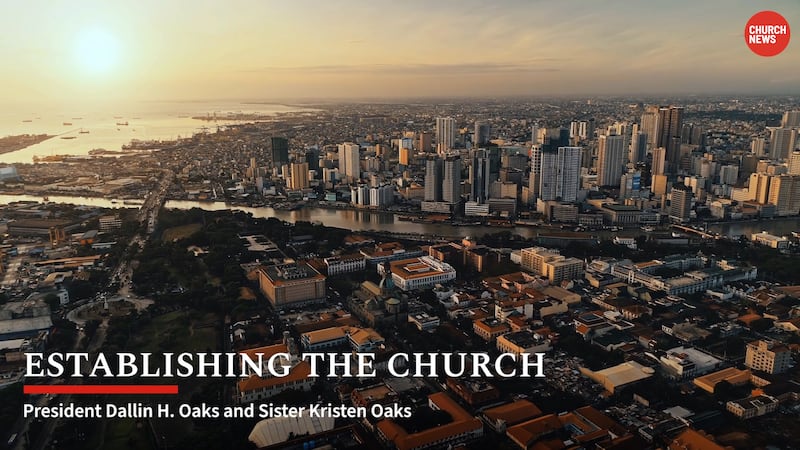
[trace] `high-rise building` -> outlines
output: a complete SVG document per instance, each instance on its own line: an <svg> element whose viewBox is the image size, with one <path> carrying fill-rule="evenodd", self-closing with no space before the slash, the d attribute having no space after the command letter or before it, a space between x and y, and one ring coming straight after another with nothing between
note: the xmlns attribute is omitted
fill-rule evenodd
<svg viewBox="0 0 800 450"><path fill-rule="evenodd" d="M750 200L756 201L757 203L766 204L769 198L769 194L770 176L765 173L758 172L750 175L748 189Z"/></svg>
<svg viewBox="0 0 800 450"><path fill-rule="evenodd" d="M485 203L489 195L490 181L490 161L486 150L481 149L473 151L469 173L470 193L470 201L481 204Z"/></svg>
<svg viewBox="0 0 800 450"><path fill-rule="evenodd" d="M577 202L577 195L580 182L580 165L582 153L582 147L559 147L555 150L541 151L539 199L546 201L557 200L564 202Z"/></svg>
<svg viewBox="0 0 800 450"><path fill-rule="evenodd" d="M320 170L319 159L320 154L319 149L315 147L312 147L305 150L305 161L308 165L308 170L315 172L318 178Z"/></svg>
<svg viewBox="0 0 800 450"><path fill-rule="evenodd" d="M782 373L788 370L792 361L791 352L784 344L773 341L758 340L747 344L745 360L745 366L757 371L761 371L771 374L777 374Z"/></svg>
<svg viewBox="0 0 800 450"><path fill-rule="evenodd" d="M490 124L486 121L476 121L473 142L474 146L482 146L486 145L489 141L490 136L491 128Z"/></svg>
<svg viewBox="0 0 800 450"><path fill-rule="evenodd" d="M426 172L424 182L425 184L424 201L437 202L442 201L443 173L443 162L441 158L437 157L429 157L426 161Z"/></svg>
<svg viewBox="0 0 800 450"><path fill-rule="evenodd" d="M534 123L531 127L531 141L533 145L541 144L542 143L539 138L539 127L538 123L534 122Z"/></svg>
<svg viewBox="0 0 800 450"><path fill-rule="evenodd" d="M675 184L672 189L671 194L671 202L669 215L670 219L681 222L689 221L691 209L691 202L693 195L691 188L683 184Z"/></svg>
<svg viewBox="0 0 800 450"><path fill-rule="evenodd" d="M647 138L641 130L640 124L634 123L631 127L630 143L628 149L628 160L630 163L637 164L644 161L647 153L647 147L646 142Z"/></svg>
<svg viewBox="0 0 800 450"><path fill-rule="evenodd" d="M641 186L641 172L632 170L622 175L620 182L620 190L619 199L637 198L640 196Z"/></svg>
<svg viewBox="0 0 800 450"><path fill-rule="evenodd" d="M442 201L450 203L457 203L461 201L461 181L462 161L459 156L449 156L444 160L443 169Z"/></svg>
<svg viewBox="0 0 800 450"><path fill-rule="evenodd" d="M781 126L785 128L794 127L800 127L800 110L795 110L793 111L789 111L785 112L782 119Z"/></svg>
<svg viewBox="0 0 800 450"><path fill-rule="evenodd" d="M660 132L659 123L659 107L655 105L646 106L641 118L641 125L640 129L647 137L646 146L648 152L658 146L658 141Z"/></svg>
<svg viewBox="0 0 800 450"><path fill-rule="evenodd" d="M599 136L598 141L598 186L617 186L622 175L625 163L625 152L624 139L622 135L611 135L607 136Z"/></svg>
<svg viewBox="0 0 800 450"><path fill-rule="evenodd" d="M766 140L762 137L755 137L751 142L751 151L754 155L759 156L764 156L766 153Z"/></svg>
<svg viewBox="0 0 800 450"><path fill-rule="evenodd" d="M281 137L272 137L270 140L270 152L272 167L280 167L285 164L289 164L289 152L288 139Z"/></svg>
<svg viewBox="0 0 800 450"><path fill-rule="evenodd" d="M436 129L437 151L440 155L445 153L451 149L454 148L456 140L456 134L455 119L448 117L443 118L436 118Z"/></svg>
<svg viewBox="0 0 800 450"><path fill-rule="evenodd" d="M652 154L652 162L651 173L654 175L661 175L665 174L666 166L666 149L662 147L658 147L653 149Z"/></svg>
<svg viewBox="0 0 800 450"><path fill-rule="evenodd" d="M771 177L769 189L769 203L775 205L776 214L780 216L797 215L800 211L800 176L796 175L781 175Z"/></svg>
<svg viewBox="0 0 800 450"><path fill-rule="evenodd" d="M350 143L345 143L343 144L339 144L338 148L339 152L339 170L342 175L346 177L350 177L356 180L360 179L360 148L358 144Z"/></svg>
<svg viewBox="0 0 800 450"><path fill-rule="evenodd" d="M779 160L788 159L790 155L795 148L797 135L797 130L793 128L772 128L770 134L769 157L774 160Z"/></svg>
<svg viewBox="0 0 800 450"><path fill-rule="evenodd" d="M412 150L407 148L400 148L399 151L399 160L398 162L400 165L407 166L410 164Z"/></svg>
<svg viewBox="0 0 800 450"><path fill-rule="evenodd" d="M791 155L789 161L788 173L794 175L800 175L800 151L794 151Z"/></svg>
<svg viewBox="0 0 800 450"><path fill-rule="evenodd" d="M419 134L418 147L418 151L424 153L431 152L432 148L432 141L433 135L429 132L422 132Z"/></svg>
<svg viewBox="0 0 800 450"><path fill-rule="evenodd" d="M659 108L659 131L658 146L666 148L666 155L667 167L671 173L675 173L680 165L680 134L682 130L683 114L683 107L668 106L670 107Z"/></svg>
<svg viewBox="0 0 800 450"><path fill-rule="evenodd" d="M539 144L534 144L531 149L531 154L529 186L530 194L532 199L538 198L539 194L541 174L542 146Z"/></svg>
<svg viewBox="0 0 800 450"><path fill-rule="evenodd" d="M738 178L739 170L738 166L732 165L725 165L720 167L719 176L720 180L720 184L732 186L737 182Z"/></svg>
<svg viewBox="0 0 800 450"><path fill-rule="evenodd" d="M295 162L290 165L290 189L297 190L304 189L309 187L309 180L308 173L309 171L307 162L299 163Z"/></svg>

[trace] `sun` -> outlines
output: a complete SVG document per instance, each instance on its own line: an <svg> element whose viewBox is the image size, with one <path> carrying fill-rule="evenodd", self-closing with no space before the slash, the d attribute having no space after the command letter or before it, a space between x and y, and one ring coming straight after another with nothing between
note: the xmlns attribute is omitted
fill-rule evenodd
<svg viewBox="0 0 800 450"><path fill-rule="evenodd" d="M75 59L80 69L89 74L96 75L106 74L112 71L118 63L120 51L118 41L114 36L102 29L88 29L78 33L75 48Z"/></svg>

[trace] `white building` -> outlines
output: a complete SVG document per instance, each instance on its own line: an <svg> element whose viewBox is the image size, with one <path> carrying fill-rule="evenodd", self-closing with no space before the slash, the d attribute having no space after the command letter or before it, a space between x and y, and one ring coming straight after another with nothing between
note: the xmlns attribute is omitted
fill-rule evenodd
<svg viewBox="0 0 800 450"><path fill-rule="evenodd" d="M363 254L357 253L359 254L344 255L329 257L324 259L325 264L327 267L327 275L330 276L346 273L350 273L365 270L366 266L366 260Z"/></svg>
<svg viewBox="0 0 800 450"><path fill-rule="evenodd" d="M432 287L438 284L448 283L456 278L456 272L454 268L448 264L428 256L421 256L423 257L395 261L390 263L390 269L393 280L396 286L402 290L407 291ZM384 265L378 265L378 273L383 276L385 272Z"/></svg>

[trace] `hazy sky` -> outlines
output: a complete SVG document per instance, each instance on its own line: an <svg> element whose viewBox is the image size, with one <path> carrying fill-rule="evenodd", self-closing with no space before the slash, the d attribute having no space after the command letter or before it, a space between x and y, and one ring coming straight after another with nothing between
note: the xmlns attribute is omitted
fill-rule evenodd
<svg viewBox="0 0 800 450"><path fill-rule="evenodd" d="M778 11L800 34L800 0L558 1L380 1L271 1L267 0L195 1L140 0L136 1L43 1L7 2L0 18L2 71L0 75L0 102L70 101L192 99L242 99L521 95L659 93L800 93L800 36L795 36L783 54L770 58L756 56L744 45L743 30L752 13L767 9Z"/></svg>

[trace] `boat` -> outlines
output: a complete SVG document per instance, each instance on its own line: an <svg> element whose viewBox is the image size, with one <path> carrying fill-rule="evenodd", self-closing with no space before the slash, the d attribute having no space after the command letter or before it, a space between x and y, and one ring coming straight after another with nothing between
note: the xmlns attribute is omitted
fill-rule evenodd
<svg viewBox="0 0 800 450"><path fill-rule="evenodd" d="M128 126L128 122L126 121L122 122L116 122L116 125L119 126Z"/></svg>
<svg viewBox="0 0 800 450"><path fill-rule="evenodd" d="M63 122L62 125L67 126L72 126L72 123L70 122Z"/></svg>
<svg viewBox="0 0 800 450"><path fill-rule="evenodd" d="M32 122L32 119L26 119L21 121L24 123L27 123Z"/></svg>
<svg viewBox="0 0 800 450"><path fill-rule="evenodd" d="M63 139L67 140L71 139L75 139L78 137L74 136L61 136L60 139Z"/></svg>
<svg viewBox="0 0 800 450"><path fill-rule="evenodd" d="M81 120L84 118L80 117L73 117L72 120Z"/></svg>
<svg viewBox="0 0 800 450"><path fill-rule="evenodd" d="M86 130L82 129L78 132L81 134L88 134L89 132L89 130Z"/></svg>

